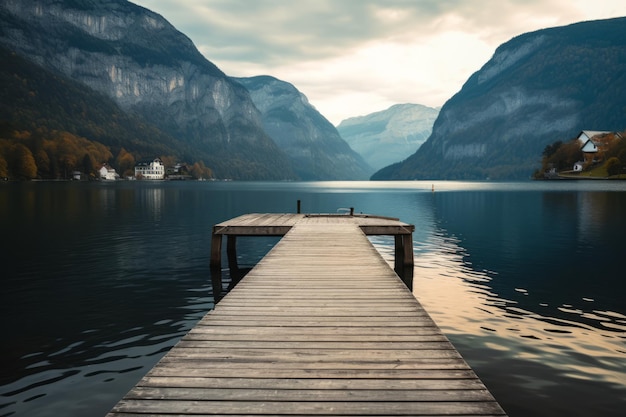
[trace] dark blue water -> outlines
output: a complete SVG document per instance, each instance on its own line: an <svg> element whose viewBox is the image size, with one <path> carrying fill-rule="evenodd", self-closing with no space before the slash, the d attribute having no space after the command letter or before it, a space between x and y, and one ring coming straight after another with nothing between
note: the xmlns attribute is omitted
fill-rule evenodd
<svg viewBox="0 0 626 417"><path fill-rule="evenodd" d="M0 300L0 416L103 416L214 304L209 265L211 225L247 212L294 212L299 199L305 212L336 212L339 208L355 207L355 211L392 216L416 225L414 293L511 416L623 416L626 399L626 182L560 182L510 183L388 182L250 183L230 182L133 182L99 183L41 182L0 184L0 257L2 266ZM271 248L276 239L242 238L238 240L239 264L252 266ZM371 239L388 261L393 259L393 241L383 238ZM227 268L222 273L223 287L231 285Z"/></svg>

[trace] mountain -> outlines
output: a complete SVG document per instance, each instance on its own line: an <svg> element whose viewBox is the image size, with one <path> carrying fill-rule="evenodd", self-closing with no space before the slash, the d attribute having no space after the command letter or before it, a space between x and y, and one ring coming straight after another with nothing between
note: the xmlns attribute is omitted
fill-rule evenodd
<svg viewBox="0 0 626 417"><path fill-rule="evenodd" d="M160 142L156 148L174 149L177 159L191 161L201 160L214 171L216 176L244 179L292 179L296 177L288 158L264 131L261 116L245 88L233 81L200 54L191 41L159 15L124 0L39 0L35 2L16 0L0 0L0 45L39 66L50 73L65 77L109 98L123 111L162 133L151 138L148 130L138 140ZM139 157L152 157L161 155L143 154Z"/></svg>
<svg viewBox="0 0 626 417"><path fill-rule="evenodd" d="M302 180L363 180L370 176L373 170L341 137L336 128L309 103L306 97L291 84L269 76L259 76L248 78L234 78L250 92L253 102L261 113L265 130L289 157L296 173Z"/></svg>
<svg viewBox="0 0 626 417"><path fill-rule="evenodd" d="M342 121L337 128L342 138L357 152L362 156L368 164L377 170L391 164L405 159L419 148L427 139L431 133L434 122L440 110L417 104L397 104L385 110L362 116L350 118Z"/></svg>
<svg viewBox="0 0 626 417"><path fill-rule="evenodd" d="M540 165L542 152L546 146L558 140L565 141L573 138L582 130L623 131L626 124L626 18L585 22L523 34L498 47L493 56L482 68L471 76L459 92L446 102L434 124L431 136L416 152L404 161L384 168L374 174L373 179L527 179Z"/></svg>
<svg viewBox="0 0 626 417"><path fill-rule="evenodd" d="M155 152L164 155L174 154L176 147L185 148L186 144L145 123L143 119L123 112L111 98L65 76L48 71L37 65L0 46L0 110L1 132L5 137L13 130L22 130L35 131L42 128L60 131L69 130L73 133L116 149L124 147L139 155Z"/></svg>

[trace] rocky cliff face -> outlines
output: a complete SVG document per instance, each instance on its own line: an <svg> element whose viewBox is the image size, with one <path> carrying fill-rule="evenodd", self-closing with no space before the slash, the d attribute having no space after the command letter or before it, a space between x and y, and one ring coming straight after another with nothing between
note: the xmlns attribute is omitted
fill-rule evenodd
<svg viewBox="0 0 626 417"><path fill-rule="evenodd" d="M297 174L304 180L352 180L367 179L373 170L340 136L335 127L312 106L308 102L307 98L292 85L288 83L269 76L235 79L249 90L254 103L261 112L265 130L290 158Z"/></svg>
<svg viewBox="0 0 626 417"><path fill-rule="evenodd" d="M337 128L342 138L357 152L362 156L369 165L378 170L395 162L402 161L415 152L427 139L431 133L434 122L440 110L417 104L399 104L382 111L363 116L350 118L341 122Z"/></svg>
<svg viewBox="0 0 626 417"><path fill-rule="evenodd" d="M295 177L287 157L264 132L260 115L245 89L231 80L199 53L191 41L159 15L123 0L76 0L72 1L42 0L27 2L20 0L0 0L0 43L45 68L63 74L113 98L122 109L142 115L146 121L190 145L182 158L200 157L221 177L256 179L282 179Z"/></svg>
<svg viewBox="0 0 626 417"><path fill-rule="evenodd" d="M622 131L626 126L625 110L626 102L626 18L600 21L585 22L564 27L547 29L519 36L500 46L492 58L482 69L471 76L460 91L445 104L434 124L432 134L416 153L403 162L384 168L374 175L375 179L527 179L540 164L541 155L545 146L558 140L567 141L585 129Z"/></svg>

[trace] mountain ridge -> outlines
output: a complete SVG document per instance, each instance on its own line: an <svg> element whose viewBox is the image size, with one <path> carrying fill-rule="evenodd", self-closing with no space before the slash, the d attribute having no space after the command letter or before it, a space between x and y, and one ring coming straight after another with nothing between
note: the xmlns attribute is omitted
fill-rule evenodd
<svg viewBox="0 0 626 417"><path fill-rule="evenodd" d="M265 130L290 158L296 173L302 180L363 180L368 178L373 170L341 137L334 126L310 104L306 96L291 84L268 75L234 79L248 89L255 104L261 113Z"/></svg>
<svg viewBox="0 0 626 417"><path fill-rule="evenodd" d="M0 43L50 71L62 74L112 98L124 111L136 114L166 134L190 145L191 155L177 155L183 159L193 156L201 159L212 168L218 177L241 179L295 179L296 176L286 155L263 130L261 118L246 89L231 80L212 63L203 57L188 38L178 31L161 16L140 6L122 0L81 0L67 1L43 0L36 3L27 3L11 0L1 0L0 5Z"/></svg>
<svg viewBox="0 0 626 417"><path fill-rule="evenodd" d="M337 127L340 134L354 150L362 155L368 164L377 170L390 164L404 159L416 151L426 140L430 135L435 120L440 110L418 104L404 103L394 105L386 109L366 115L349 118L342 121Z"/></svg>
<svg viewBox="0 0 626 417"><path fill-rule="evenodd" d="M622 35L626 29L626 17L585 22L522 34L499 46L490 60L467 80L459 92L446 102L434 124L431 136L415 153L405 160L379 170L371 179L528 179L540 164L541 153L545 146L558 140L566 141L585 129L622 131L626 123L624 112L626 105L626 38Z"/></svg>

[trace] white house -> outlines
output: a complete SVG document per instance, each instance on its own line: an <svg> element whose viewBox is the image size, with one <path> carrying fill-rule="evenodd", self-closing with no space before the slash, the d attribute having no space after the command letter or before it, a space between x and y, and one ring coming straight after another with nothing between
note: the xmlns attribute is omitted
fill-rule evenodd
<svg viewBox="0 0 626 417"><path fill-rule="evenodd" d="M596 136L604 135L612 132L607 131L598 131L582 130L578 136L578 140L581 142L581 146L585 145L588 141Z"/></svg>
<svg viewBox="0 0 626 417"><path fill-rule="evenodd" d="M135 177L137 178L153 180L160 180L165 178L165 167L162 162L160 158L156 158L151 160L143 160L138 163L135 167Z"/></svg>
<svg viewBox="0 0 626 417"><path fill-rule="evenodd" d="M614 133L607 131L583 131L578 135L578 140L581 144L581 149L585 163L589 164L597 162L601 162L604 158L604 154L609 147L610 143L614 140L616 136Z"/></svg>
<svg viewBox="0 0 626 417"><path fill-rule="evenodd" d="M115 170L106 164L102 164L104 165L98 170L101 179L104 180L117 180L119 177Z"/></svg>

